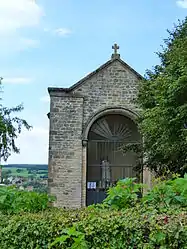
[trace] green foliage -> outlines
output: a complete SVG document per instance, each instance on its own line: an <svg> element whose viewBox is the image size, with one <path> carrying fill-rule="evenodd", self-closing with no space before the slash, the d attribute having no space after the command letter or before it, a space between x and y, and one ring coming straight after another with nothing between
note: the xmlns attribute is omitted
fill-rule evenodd
<svg viewBox="0 0 187 249"><path fill-rule="evenodd" d="M132 249L143 248L147 249L158 248L166 248L175 249L184 248L187 244L187 210L178 209L171 209L164 213L160 214L153 208L148 208L137 206L137 207L121 211L106 209L101 210L95 209L87 209L67 211L56 208L35 214L26 213L22 215L5 216L0 214L1 223L0 224L0 249L9 249L46 249L50 247L56 249L74 248L101 249L125 249L123 248Z"/></svg>
<svg viewBox="0 0 187 249"><path fill-rule="evenodd" d="M85 240L85 234L81 232L77 231L75 226L73 226L68 229L66 229L63 231L61 231L65 234L60 237L56 238L56 239L52 244L51 242L50 248L51 248L55 245L59 244L65 246L65 248L67 244L71 244L71 248L74 249L79 249L79 248L83 249L87 249L88 247L87 242Z"/></svg>
<svg viewBox="0 0 187 249"><path fill-rule="evenodd" d="M187 207L187 174L182 178L176 175L173 176L173 179L166 180L162 180L159 178L156 179L153 188L146 193L141 199L142 189L147 187L142 184L136 184L136 178L129 178L122 180L118 181L117 185L109 189L107 197L103 202L103 204L99 205L94 205L88 208L102 209L111 208L120 210L134 207L140 204L146 207L150 206L158 210L156 211L162 212L172 207L175 208L176 206L183 207Z"/></svg>
<svg viewBox="0 0 187 249"><path fill-rule="evenodd" d="M8 175L12 176L16 176L20 177L29 178L37 179L38 178L42 179L42 178L46 179L48 174L48 170L38 169L39 170L34 169L30 169L22 167L23 168L10 167L4 166L2 170L3 174L5 177L3 177L4 179L7 175L6 171L7 173L8 171Z"/></svg>
<svg viewBox="0 0 187 249"><path fill-rule="evenodd" d="M23 185L25 188L29 186L32 186L33 187L33 191L40 193L46 193L48 192L48 188L47 184L43 184L38 181L34 181L30 182L27 182L24 184Z"/></svg>
<svg viewBox="0 0 187 249"><path fill-rule="evenodd" d="M177 177L176 179L161 181L154 186L150 192L149 192L143 197L142 202L146 205L152 205L153 207L158 209L162 211L166 210L172 207L172 206L176 207L177 206L182 207L186 207L187 209L187 174L185 174L184 178L181 178Z"/></svg>
<svg viewBox="0 0 187 249"><path fill-rule="evenodd" d="M14 187L0 187L0 210L2 213L9 214L13 214L25 212L37 212L43 210L44 210L49 206L47 205L55 199L45 194L40 193L23 191L19 190Z"/></svg>
<svg viewBox="0 0 187 249"><path fill-rule="evenodd" d="M187 17L183 22L179 22L175 27L173 31L169 31L169 36L165 41L165 45L162 52L158 53L158 55L161 61L160 65L156 65L152 71L148 70L144 80L140 82L138 101L138 103L142 110L139 120L139 125L140 131L144 138L143 150L146 166L156 171L158 175L168 172L184 174L186 172L187 144L187 63Z"/></svg>
<svg viewBox="0 0 187 249"><path fill-rule="evenodd" d="M0 213L0 249L9 249L45 249L49 248L54 249L78 248L85 249L125 249L150 249L154 248L171 249L186 248L187 242L187 175L183 178L178 177L170 180L159 181L150 192L137 202L137 194L142 186L135 183L135 179L128 179L125 181L120 181L114 189L123 186L115 194L121 198L119 208L114 200L114 206L112 206L115 193L110 189L109 194L112 200L110 204L94 205L84 209L72 210L68 210L53 208L47 209L37 213L6 214ZM134 196L131 200L128 196L129 191ZM125 200L130 200L131 205ZM121 201L124 197L125 201Z"/></svg>
<svg viewBox="0 0 187 249"><path fill-rule="evenodd" d="M12 152L17 153L19 153L19 149L16 145L15 141L22 130L22 128L26 128L28 130L32 127L26 122L27 121L16 116L14 116L15 113L19 113L23 110L23 106L22 104L15 107L10 108L2 106L2 103L0 106L0 139L1 137L0 146L0 157L1 157L6 161L11 154ZM0 78L0 86L1 84L2 78Z"/></svg>
<svg viewBox="0 0 187 249"><path fill-rule="evenodd" d="M8 178L11 174L12 173L11 170L5 170L7 171L3 170L2 171L2 179L4 179Z"/></svg>
<svg viewBox="0 0 187 249"><path fill-rule="evenodd" d="M1 157L6 161L11 154L12 150L15 153L19 153L19 148L16 146L15 141L18 136L21 132L23 127L29 130L31 128L25 120L17 117L12 117L13 114L19 112L23 111L23 107L24 106L20 105L18 106L13 108L9 108L1 106L0 107L0 135L2 139L0 146L1 153Z"/></svg>
<svg viewBox="0 0 187 249"><path fill-rule="evenodd" d="M17 174L18 173L20 173L24 170L20 169L16 169Z"/></svg>
<svg viewBox="0 0 187 249"><path fill-rule="evenodd" d="M109 188L108 192L107 193L107 197L104 201L104 204L106 204L113 208L121 209L123 208L127 208L135 206L138 200L138 197L141 192L142 184L138 184L136 181L136 178L125 178L127 179L120 180L118 181L116 186L114 187Z"/></svg>
<svg viewBox="0 0 187 249"><path fill-rule="evenodd" d="M87 215L84 210L80 210L68 211L61 209L54 208L52 209L48 209L44 211L37 213L27 213L15 215L6 215L0 214L0 249L8 249L6 248L14 249L44 249L48 249L51 243L58 237L64 234L65 229L72 227L74 223L79 222L81 218ZM61 248L61 246L53 246L53 248Z"/></svg>

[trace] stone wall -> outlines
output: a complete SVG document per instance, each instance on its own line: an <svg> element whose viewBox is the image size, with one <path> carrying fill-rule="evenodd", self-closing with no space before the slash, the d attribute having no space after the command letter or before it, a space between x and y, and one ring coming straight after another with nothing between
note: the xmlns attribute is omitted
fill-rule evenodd
<svg viewBox="0 0 187 249"><path fill-rule="evenodd" d="M82 142L81 138L82 130L83 108L83 98L67 97L55 96L51 96L50 119L49 153L49 185L50 193L56 196L57 200L56 205L66 207L72 207L76 208L81 206L81 190L82 168Z"/></svg>
<svg viewBox="0 0 187 249"><path fill-rule="evenodd" d="M49 154L49 187L51 194L56 195L57 199L56 205L59 206L76 208L85 205L86 183L86 167L87 163L86 154L87 149L82 147L82 133L89 119L102 109L106 109L110 107L117 108L122 107L135 112L137 108L135 105L134 100L137 94L138 76L127 67L126 67L118 60L114 60L102 69L98 71L76 86L73 90L69 91L66 89L57 89L51 92L50 123Z"/></svg>
<svg viewBox="0 0 187 249"><path fill-rule="evenodd" d="M138 77L128 69L123 66L118 60L116 60L106 68L100 71L89 79L76 89L72 92L77 93L81 93L84 97L84 114L83 125L85 125L89 119L91 117L100 110L109 107L121 107L126 108L130 110L136 110L137 108L134 103L134 99L136 98L137 92L138 81Z"/></svg>

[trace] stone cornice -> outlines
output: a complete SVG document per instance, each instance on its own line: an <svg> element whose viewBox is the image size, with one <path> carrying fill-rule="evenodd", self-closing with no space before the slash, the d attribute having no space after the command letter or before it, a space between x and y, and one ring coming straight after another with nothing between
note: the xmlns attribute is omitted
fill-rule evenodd
<svg viewBox="0 0 187 249"><path fill-rule="evenodd" d="M75 93L69 92L69 89L68 91L69 88L57 88L49 87L48 90L50 97L72 97L79 98L83 98L83 95L79 93Z"/></svg>

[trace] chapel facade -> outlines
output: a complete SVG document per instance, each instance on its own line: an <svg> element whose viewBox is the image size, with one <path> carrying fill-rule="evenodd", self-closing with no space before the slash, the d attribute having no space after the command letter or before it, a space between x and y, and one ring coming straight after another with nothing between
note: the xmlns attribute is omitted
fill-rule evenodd
<svg viewBox="0 0 187 249"><path fill-rule="evenodd" d="M119 179L123 179L127 177L137 177L141 178L134 169L136 163L137 155L131 152L124 154L120 148L124 144L141 142L141 137L138 130L136 122L139 110L134 101L138 92L138 82L142 79L141 75L123 61L117 51L119 48L115 43L113 47L114 51L110 60L69 88L48 88L50 99L50 119L48 181L49 189L51 194L55 195L57 199L55 205L67 208L78 208L95 203L101 202L105 197L107 188L114 185Z"/></svg>

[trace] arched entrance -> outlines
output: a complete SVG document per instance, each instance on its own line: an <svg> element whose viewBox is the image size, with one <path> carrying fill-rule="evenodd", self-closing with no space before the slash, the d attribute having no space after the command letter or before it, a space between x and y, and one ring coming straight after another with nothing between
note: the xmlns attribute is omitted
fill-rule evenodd
<svg viewBox="0 0 187 249"><path fill-rule="evenodd" d="M87 182L86 201L86 205L90 205L94 203L98 203L102 202L106 195L106 191L108 187L113 186L119 179L123 179L127 177L132 177L137 176L133 168L136 162L136 154L132 152L129 152L124 155L121 149L122 145L130 143L136 143L140 141L140 135L138 131L137 126L133 120L128 117L123 115L119 113L109 113L105 115L98 118L91 126L88 135L87 158Z"/></svg>

